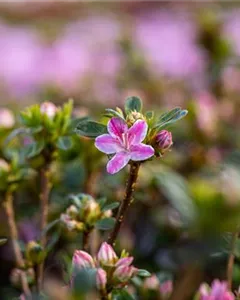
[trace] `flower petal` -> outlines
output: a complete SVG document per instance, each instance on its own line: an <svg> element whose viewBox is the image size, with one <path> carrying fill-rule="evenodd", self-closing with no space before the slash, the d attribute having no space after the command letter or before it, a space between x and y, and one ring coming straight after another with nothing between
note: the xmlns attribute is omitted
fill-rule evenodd
<svg viewBox="0 0 240 300"><path fill-rule="evenodd" d="M123 133L127 132L128 128L128 127L125 121L119 118L115 117L109 121L107 126L109 134L113 137L116 137L121 138Z"/></svg>
<svg viewBox="0 0 240 300"><path fill-rule="evenodd" d="M130 149L131 157L132 160L134 161L138 161L145 160L149 158L154 155L154 150L151 146L143 144L138 144L140 145L132 145Z"/></svg>
<svg viewBox="0 0 240 300"><path fill-rule="evenodd" d="M147 133L148 127L147 123L143 120L137 120L133 125L128 131L128 136L129 140L133 146L134 145L141 143L145 138Z"/></svg>
<svg viewBox="0 0 240 300"><path fill-rule="evenodd" d="M108 154L112 154L121 151L122 148L121 147L119 143L115 138L108 134L104 134L100 136L98 136L95 140L95 147L102 152Z"/></svg>
<svg viewBox="0 0 240 300"><path fill-rule="evenodd" d="M107 167L107 172L111 174L117 173L119 171L127 165L130 159L130 153L126 152L119 152L108 162Z"/></svg>

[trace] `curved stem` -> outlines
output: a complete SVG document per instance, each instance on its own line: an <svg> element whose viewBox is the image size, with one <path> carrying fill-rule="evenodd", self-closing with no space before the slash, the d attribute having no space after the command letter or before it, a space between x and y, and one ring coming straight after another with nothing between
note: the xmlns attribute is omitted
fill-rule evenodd
<svg viewBox="0 0 240 300"><path fill-rule="evenodd" d="M13 205L13 196L11 192L7 192L5 201L3 203L3 207L4 207L7 218L8 225L9 229L9 233L12 241L12 245L16 263L16 266L20 269L24 269L25 265L22 253L20 247L18 243L18 233L16 223L15 221L15 217ZM22 271L21 274L21 282L23 291L26 296L26 297L31 298L31 292L28 283L26 275L24 271Z"/></svg>
<svg viewBox="0 0 240 300"><path fill-rule="evenodd" d="M115 226L110 234L108 239L108 243L112 245L114 244L121 227L125 215L128 208L133 201L133 198L132 198L135 187L137 181L139 169L141 163L139 162L132 162L130 166L130 170L129 177L127 182L125 195L123 200L122 201L117 214Z"/></svg>
<svg viewBox="0 0 240 300"><path fill-rule="evenodd" d="M234 261L235 257L234 252L235 247L238 236L238 231L235 231L232 236L231 247L228 261L227 268L227 281L229 290L231 290L232 286L232 277L233 273Z"/></svg>
<svg viewBox="0 0 240 300"><path fill-rule="evenodd" d="M41 213L40 228L40 232L42 232L46 226L47 224L48 212L48 208L49 196L51 187L48 179L49 177L49 165L44 166L40 171L40 207ZM44 260L38 265L37 272L37 281L38 291L40 292L42 288L43 281L44 261ZM43 248L44 249L46 245L46 235L41 235L40 243Z"/></svg>

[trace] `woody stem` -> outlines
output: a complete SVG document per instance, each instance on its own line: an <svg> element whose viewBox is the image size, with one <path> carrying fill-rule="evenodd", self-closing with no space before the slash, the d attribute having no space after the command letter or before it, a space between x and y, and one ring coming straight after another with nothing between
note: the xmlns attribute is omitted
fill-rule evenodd
<svg viewBox="0 0 240 300"><path fill-rule="evenodd" d="M117 214L116 218L116 222L114 227L112 231L109 236L108 241L109 244L112 245L114 244L121 227L122 224L128 208L133 201L133 195L138 176L138 174L141 162L132 162L130 166L130 170L129 177L127 181L125 195L123 200L122 201Z"/></svg>
<svg viewBox="0 0 240 300"><path fill-rule="evenodd" d="M11 192L7 192L5 200L3 204L7 218L8 225L9 229L10 238L11 238L14 256L15 256L16 266L22 270L24 269L25 265L23 257L18 241L19 240L18 235L17 226L16 226L14 210L13 205L13 196ZM21 283L23 291L27 298L30 299L31 297L31 292L28 283L26 275L24 271L22 271L21 274Z"/></svg>

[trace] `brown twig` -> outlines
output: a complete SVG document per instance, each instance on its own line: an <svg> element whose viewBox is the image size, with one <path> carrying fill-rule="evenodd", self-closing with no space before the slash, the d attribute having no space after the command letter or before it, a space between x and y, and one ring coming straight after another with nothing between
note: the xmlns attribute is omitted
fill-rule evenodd
<svg viewBox="0 0 240 300"><path fill-rule="evenodd" d="M21 251L20 247L18 243L18 233L16 224L15 219L15 217L13 205L13 196L11 192L7 192L6 195L5 201L3 202L3 206L5 210L6 213L9 230L10 235L12 243L13 250L15 258L16 265L19 269L23 270L25 266L24 260ZM31 299L31 292L28 283L26 275L24 271L22 271L21 274L21 282L22 288L24 293L28 299Z"/></svg>
<svg viewBox="0 0 240 300"><path fill-rule="evenodd" d="M40 207L41 213L40 228L40 232L42 233L47 224L48 212L48 208L49 196L51 187L49 181L49 165L44 166L40 171ZM44 260L38 265L37 270L37 281L38 291L40 292L42 288L43 282L44 261ZM40 241L41 245L44 249L46 245L46 236L45 234L41 234L41 238Z"/></svg>
<svg viewBox="0 0 240 300"><path fill-rule="evenodd" d="M235 231L232 236L230 252L227 267L227 281L229 290L233 289L232 288L232 279L234 263L235 256L234 252L236 243L238 236L238 231Z"/></svg>
<svg viewBox="0 0 240 300"><path fill-rule="evenodd" d="M83 234L83 242L82 244L83 250L87 251L88 250L89 240L90 235L91 231L91 230L87 231L84 231Z"/></svg>
<svg viewBox="0 0 240 300"><path fill-rule="evenodd" d="M133 200L132 195L133 197L133 192L134 192L137 179L140 166L140 162L132 162L130 166L130 170L129 177L127 182L125 195L123 200L122 201L117 214L115 226L109 236L108 241L109 244L113 245L119 232L125 215L128 208L132 202Z"/></svg>

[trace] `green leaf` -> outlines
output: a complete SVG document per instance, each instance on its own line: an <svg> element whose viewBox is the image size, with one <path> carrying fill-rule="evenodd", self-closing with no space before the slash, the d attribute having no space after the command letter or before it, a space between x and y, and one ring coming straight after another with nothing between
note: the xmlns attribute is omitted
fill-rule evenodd
<svg viewBox="0 0 240 300"><path fill-rule="evenodd" d="M142 269L139 269L137 275L137 276L144 277L150 277L151 275L151 273L146 270Z"/></svg>
<svg viewBox="0 0 240 300"><path fill-rule="evenodd" d="M134 300L135 298L130 294L129 293L126 289L117 289L112 292L113 300Z"/></svg>
<svg viewBox="0 0 240 300"><path fill-rule="evenodd" d="M4 245L7 241L7 238L1 238L0 241L0 246Z"/></svg>
<svg viewBox="0 0 240 300"><path fill-rule="evenodd" d="M112 203L107 205L103 207L102 211L112 210L117 208L118 206L119 208L120 202L114 202Z"/></svg>
<svg viewBox="0 0 240 300"><path fill-rule="evenodd" d="M71 137L65 136L63 137L59 137L57 141L57 145L58 149L65 150L67 150L71 148L72 146L72 141Z"/></svg>
<svg viewBox="0 0 240 300"><path fill-rule="evenodd" d="M28 129L24 128L17 128L13 130L6 138L4 143L7 144L13 139L17 136L21 134L26 134L30 131Z"/></svg>
<svg viewBox="0 0 240 300"><path fill-rule="evenodd" d="M105 133L107 133L107 126L103 124L92 121L84 120L78 124L75 130L76 133L82 136L93 138L97 138L96 137Z"/></svg>
<svg viewBox="0 0 240 300"><path fill-rule="evenodd" d="M163 114L159 117L159 121L161 122L165 122L168 121L173 118L173 117L177 112L181 111L181 108L179 107L177 107Z"/></svg>
<svg viewBox="0 0 240 300"><path fill-rule="evenodd" d="M99 220L96 224L96 228L100 229L101 230L109 230L113 228L115 224L116 220L113 218L106 218Z"/></svg>
<svg viewBox="0 0 240 300"><path fill-rule="evenodd" d="M28 158L32 158L40 154L44 148L45 144L43 140L42 141L38 141L33 143L29 145L25 148L25 154L27 157Z"/></svg>
<svg viewBox="0 0 240 300"><path fill-rule="evenodd" d="M142 102L140 98L133 96L134 97L130 97L126 99L125 106L125 112L127 113L131 113L129 112L134 111L141 112L142 108Z"/></svg>
<svg viewBox="0 0 240 300"><path fill-rule="evenodd" d="M187 110L181 110L176 112L174 112L176 113L172 115L170 119L168 119L165 121L162 120L162 122L158 123L153 127L158 130L159 130L173 123L174 123L179 120L186 116L188 112Z"/></svg>
<svg viewBox="0 0 240 300"><path fill-rule="evenodd" d="M73 276L72 284L73 288L74 299L81 299L83 298L79 298L83 295L91 291L93 291L96 285L96 269L90 269L84 268L86 269L74 270L75 276ZM84 298L82 299L86 299L87 298Z"/></svg>
<svg viewBox="0 0 240 300"><path fill-rule="evenodd" d="M148 120L152 120L154 116L154 112L152 111L148 111L148 113L147 111L145 115L147 119Z"/></svg>
<svg viewBox="0 0 240 300"><path fill-rule="evenodd" d="M97 201L99 204L102 209L105 203L106 203L107 199L106 197L102 197L98 199L97 200Z"/></svg>
<svg viewBox="0 0 240 300"><path fill-rule="evenodd" d="M125 120L123 114L122 114L119 112L112 109L105 109L107 113L104 115L111 118L113 117L117 117L122 119Z"/></svg>
<svg viewBox="0 0 240 300"><path fill-rule="evenodd" d="M48 232L49 231L57 224L60 222L60 219L57 219L51 222L45 227L41 233L41 236L43 236L47 234Z"/></svg>

